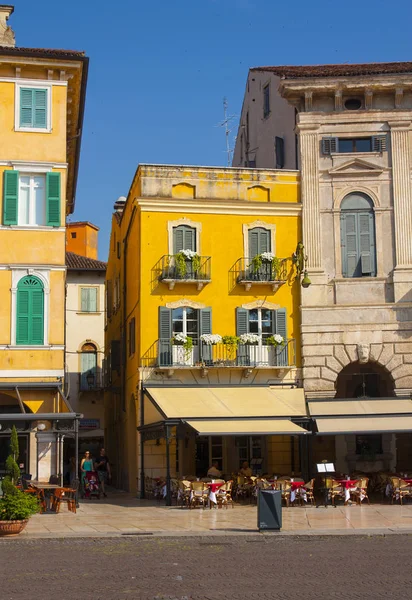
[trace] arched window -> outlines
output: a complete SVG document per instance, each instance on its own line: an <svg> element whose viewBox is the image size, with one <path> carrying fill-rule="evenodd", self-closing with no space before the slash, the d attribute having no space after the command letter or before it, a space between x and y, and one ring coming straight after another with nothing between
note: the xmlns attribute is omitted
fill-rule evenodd
<svg viewBox="0 0 412 600"><path fill-rule="evenodd" d="M248 234L249 238L249 258L252 259L257 255L261 254L264 252L271 252L271 234L270 230L262 227L256 227L249 230Z"/></svg>
<svg viewBox="0 0 412 600"><path fill-rule="evenodd" d="M342 260L342 273L344 277L352 278L355 277L367 277L376 276L375 222L372 200L365 194L356 192L346 196L342 202L341 207L341 238Z"/></svg>
<svg viewBox="0 0 412 600"><path fill-rule="evenodd" d="M80 390L84 390L95 389L97 385L97 347L92 343L86 343L82 346L80 358Z"/></svg>
<svg viewBox="0 0 412 600"><path fill-rule="evenodd" d="M28 276L23 278L18 282L17 291L16 335L16 345L42 345L44 342L44 290L42 282L36 276Z"/></svg>
<svg viewBox="0 0 412 600"><path fill-rule="evenodd" d="M186 225L180 225L173 228L173 253L176 254L184 250L188 250L197 251L196 244L196 230L194 227L190 227Z"/></svg>

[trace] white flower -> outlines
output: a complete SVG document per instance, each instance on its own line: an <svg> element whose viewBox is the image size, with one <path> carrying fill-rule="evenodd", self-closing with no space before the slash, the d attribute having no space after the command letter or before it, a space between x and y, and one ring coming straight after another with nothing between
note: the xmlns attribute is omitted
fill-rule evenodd
<svg viewBox="0 0 412 600"><path fill-rule="evenodd" d="M214 345L222 342L222 338L223 337L218 334L202 334L199 339L207 345Z"/></svg>
<svg viewBox="0 0 412 600"><path fill-rule="evenodd" d="M260 254L262 260L271 262L274 260L275 256L272 252L264 252Z"/></svg>
<svg viewBox="0 0 412 600"><path fill-rule="evenodd" d="M256 334L248 333L246 334L242 334L240 337L240 343L243 344L256 344L260 341L260 336Z"/></svg>
<svg viewBox="0 0 412 600"><path fill-rule="evenodd" d="M185 249L180 252L180 254L183 254L186 258L191 260L192 259L196 256L197 256L197 252L194 251L189 249Z"/></svg>
<svg viewBox="0 0 412 600"><path fill-rule="evenodd" d="M186 343L187 339L187 335L186 335L182 333L177 333L173 335L173 340L175 343L182 344Z"/></svg>
<svg viewBox="0 0 412 600"><path fill-rule="evenodd" d="M284 338L280 335L279 334L275 334L273 337L275 342L278 344L282 344L284 342Z"/></svg>

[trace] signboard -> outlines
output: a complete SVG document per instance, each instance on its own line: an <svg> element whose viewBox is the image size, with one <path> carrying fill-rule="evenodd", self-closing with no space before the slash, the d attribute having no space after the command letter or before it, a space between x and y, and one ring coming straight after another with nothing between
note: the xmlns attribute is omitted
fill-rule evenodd
<svg viewBox="0 0 412 600"><path fill-rule="evenodd" d="M79 428L79 430L95 430L100 429L100 419L80 419Z"/></svg>

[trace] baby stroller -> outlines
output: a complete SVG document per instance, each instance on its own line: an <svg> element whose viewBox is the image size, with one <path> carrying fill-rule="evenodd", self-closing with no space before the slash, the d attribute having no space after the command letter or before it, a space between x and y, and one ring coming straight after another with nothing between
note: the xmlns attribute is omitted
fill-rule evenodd
<svg viewBox="0 0 412 600"><path fill-rule="evenodd" d="M100 484L97 471L90 471L85 473L84 486L82 497L90 499L94 496L100 499Z"/></svg>

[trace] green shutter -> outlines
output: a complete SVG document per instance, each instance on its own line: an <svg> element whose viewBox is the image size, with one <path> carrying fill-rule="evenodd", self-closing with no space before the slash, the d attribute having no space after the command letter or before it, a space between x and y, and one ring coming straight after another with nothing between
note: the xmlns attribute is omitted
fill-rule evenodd
<svg viewBox="0 0 412 600"><path fill-rule="evenodd" d="M47 225L58 227L61 223L60 215L61 193L61 182L60 173L50 172L52 173L47 173L46 180L46 209Z"/></svg>
<svg viewBox="0 0 412 600"><path fill-rule="evenodd" d="M259 235L257 229L253 229L249 230L249 259L253 259L258 253L259 255Z"/></svg>
<svg viewBox="0 0 412 600"><path fill-rule="evenodd" d="M97 289L92 287L88 288L81 288L81 312L97 312Z"/></svg>
<svg viewBox="0 0 412 600"><path fill-rule="evenodd" d="M280 335L284 338L285 342L287 341L287 317L286 308L282 308L274 311L275 323L276 334ZM276 366L288 366L288 347L287 342L284 346L276 347Z"/></svg>
<svg viewBox="0 0 412 600"><path fill-rule="evenodd" d="M18 171L4 170L3 189L3 225L17 225L18 205L18 197L19 175Z"/></svg>
<svg viewBox="0 0 412 600"><path fill-rule="evenodd" d="M34 90L32 89L20 88L20 127L33 127L33 94Z"/></svg>
<svg viewBox="0 0 412 600"><path fill-rule="evenodd" d="M87 381L87 375L91 372L94 376L94 381L96 384L97 358L97 354L94 352L83 352L80 357L81 359L81 363L80 370L81 368L80 387L81 390L89 390L89 385Z"/></svg>
<svg viewBox="0 0 412 600"><path fill-rule="evenodd" d="M184 248L184 233L182 227L177 227L173 229L173 253L176 254L183 250Z"/></svg>
<svg viewBox="0 0 412 600"><path fill-rule="evenodd" d="M254 228L249 231L249 258L251 259L255 256L264 252L269 252L271 249L270 231L266 229L262 228Z"/></svg>
<svg viewBox="0 0 412 600"><path fill-rule="evenodd" d="M19 281L17 292L16 336L16 342L19 346L20 344L41 345L44 343L44 293L42 284L37 278L28 276Z"/></svg>
<svg viewBox="0 0 412 600"><path fill-rule="evenodd" d="M33 92L33 128L47 128L47 90L41 89L34 89Z"/></svg>
<svg viewBox="0 0 412 600"><path fill-rule="evenodd" d="M29 344L29 316L30 294L29 290L18 290L17 295L17 304L16 327L16 342L18 345L25 344Z"/></svg>
<svg viewBox="0 0 412 600"><path fill-rule="evenodd" d="M249 332L249 310L241 308L236 308L236 335L239 336ZM247 345L239 344L237 350L237 364L240 366L250 366L249 346Z"/></svg>
<svg viewBox="0 0 412 600"><path fill-rule="evenodd" d="M194 228L184 226L184 249L195 251L196 251L196 236L195 234L196 232Z"/></svg>
<svg viewBox="0 0 412 600"><path fill-rule="evenodd" d="M195 228L190 227L183 225L173 228L173 253L176 254L183 250L189 250L196 251L196 232Z"/></svg>
<svg viewBox="0 0 412 600"><path fill-rule="evenodd" d="M212 333L212 309L209 307L204 309L200 309L199 314L199 325L200 335ZM200 344L201 352L201 360L205 362L206 365L210 365L213 364L213 346L205 344L201 342Z"/></svg>
<svg viewBox="0 0 412 600"><path fill-rule="evenodd" d="M172 350L171 346L172 330L172 313L171 309L164 307L159 307L159 361L160 366L172 366Z"/></svg>

